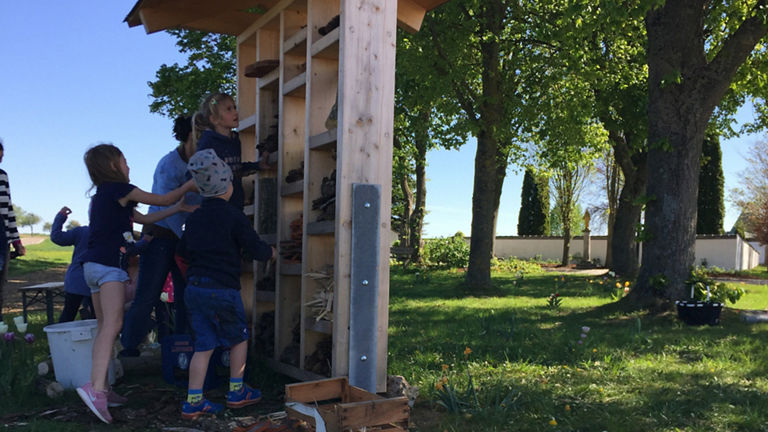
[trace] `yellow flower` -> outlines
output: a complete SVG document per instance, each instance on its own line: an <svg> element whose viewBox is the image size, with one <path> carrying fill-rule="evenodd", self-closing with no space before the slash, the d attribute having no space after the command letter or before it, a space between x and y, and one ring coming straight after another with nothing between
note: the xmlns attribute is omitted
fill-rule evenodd
<svg viewBox="0 0 768 432"><path fill-rule="evenodd" d="M596 353L597 351L596 347L595 349L594 347L592 351Z"/></svg>
<svg viewBox="0 0 768 432"><path fill-rule="evenodd" d="M564 281L564 276L561 276L561 279L559 280Z"/></svg>
<svg viewBox="0 0 768 432"><path fill-rule="evenodd" d="M447 371L449 368L450 367L446 364L442 364L441 369L442 367L442 371Z"/></svg>
<svg viewBox="0 0 768 432"><path fill-rule="evenodd" d="M468 413L467 412L464 416L466 420L467 419L468 420L472 418L472 414Z"/></svg>
<svg viewBox="0 0 768 432"><path fill-rule="evenodd" d="M563 365L562 368L564 369L568 369L568 366L567 365Z"/></svg>
<svg viewBox="0 0 768 432"><path fill-rule="evenodd" d="M601 386L599 389L599 392L603 393L601 392L603 392L603 388Z"/></svg>
<svg viewBox="0 0 768 432"><path fill-rule="evenodd" d="M603 283L603 281L599 281L599 284L602 285Z"/></svg>
<svg viewBox="0 0 768 432"><path fill-rule="evenodd" d="M472 349L470 347L466 347L464 351L464 355L467 356L471 353L472 353Z"/></svg>
<svg viewBox="0 0 768 432"><path fill-rule="evenodd" d="M567 404L565 406L565 411L570 412L571 410L571 406Z"/></svg>
<svg viewBox="0 0 768 432"><path fill-rule="evenodd" d="M553 426L557 426L558 423L557 422L553 417L549 422L549 425Z"/></svg>
<svg viewBox="0 0 768 432"><path fill-rule="evenodd" d="M618 282L616 282L616 286L617 288L621 288L621 284Z"/></svg>
<svg viewBox="0 0 768 432"><path fill-rule="evenodd" d="M441 382L437 382L435 386L435 389L438 390L442 390L443 388L443 384Z"/></svg>
<svg viewBox="0 0 768 432"><path fill-rule="evenodd" d="M630 282L629 281L625 281L624 285L625 287L629 287L630 286Z"/></svg>
<svg viewBox="0 0 768 432"><path fill-rule="evenodd" d="M443 384L447 384L448 382L448 378L444 376L441 379L441 383Z"/></svg>

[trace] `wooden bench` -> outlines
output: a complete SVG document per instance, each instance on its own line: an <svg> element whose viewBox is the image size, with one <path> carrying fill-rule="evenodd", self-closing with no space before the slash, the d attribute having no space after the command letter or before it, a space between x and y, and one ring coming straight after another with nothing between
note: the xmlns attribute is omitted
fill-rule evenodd
<svg viewBox="0 0 768 432"><path fill-rule="evenodd" d="M28 307L32 305L45 303L47 316L47 325L54 324L53 309L53 305L54 297L64 297L64 282L49 282L17 288L22 295L23 317L27 323Z"/></svg>

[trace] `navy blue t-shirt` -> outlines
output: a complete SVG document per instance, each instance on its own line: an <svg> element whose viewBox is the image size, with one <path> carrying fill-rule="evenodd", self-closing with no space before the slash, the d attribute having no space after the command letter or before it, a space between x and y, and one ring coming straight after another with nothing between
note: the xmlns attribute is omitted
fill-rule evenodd
<svg viewBox="0 0 768 432"><path fill-rule="evenodd" d="M246 251L256 260L265 261L271 258L272 248L262 240L252 227L252 223L243 213L227 203L223 198L205 198L200 206L187 219L184 232L177 246L177 253L189 262L188 276L208 277L222 285L234 289L240 289L240 278L242 258L241 251Z"/></svg>
<svg viewBox="0 0 768 432"><path fill-rule="evenodd" d="M129 232L132 236L133 230L132 224L133 210L138 203L131 201L124 207L117 201L124 197L137 186L127 183L105 182L98 186L96 194L92 197L89 213L89 223L90 231L88 241L88 248L83 258L83 262L93 262L112 267L120 267L121 253L120 248L126 244L122 233Z"/></svg>

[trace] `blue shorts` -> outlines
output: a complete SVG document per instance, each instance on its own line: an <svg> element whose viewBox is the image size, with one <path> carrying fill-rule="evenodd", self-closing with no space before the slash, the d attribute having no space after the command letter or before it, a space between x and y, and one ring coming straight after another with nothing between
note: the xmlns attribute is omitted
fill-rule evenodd
<svg viewBox="0 0 768 432"><path fill-rule="evenodd" d="M221 347L231 347L249 339L249 333L244 308L240 294L238 290L224 287L206 278L198 278L191 276L185 291L184 301L187 308L188 318L194 341L194 351L206 351Z"/></svg>
<svg viewBox="0 0 768 432"><path fill-rule="evenodd" d="M126 282L131 279L125 271L117 267L108 266L93 262L87 262L83 264L84 278L92 294L100 292L100 286L109 282Z"/></svg>

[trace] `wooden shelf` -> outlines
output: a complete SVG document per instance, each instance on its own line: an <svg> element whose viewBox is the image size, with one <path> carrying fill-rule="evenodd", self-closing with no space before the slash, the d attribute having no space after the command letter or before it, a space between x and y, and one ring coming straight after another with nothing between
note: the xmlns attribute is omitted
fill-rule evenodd
<svg viewBox="0 0 768 432"><path fill-rule="evenodd" d="M257 122L257 115L255 114L250 116L240 119L238 126L238 132L242 132L246 130L254 128Z"/></svg>
<svg viewBox="0 0 768 432"><path fill-rule="evenodd" d="M259 89L266 90L273 90L277 89L279 74L279 66L262 78L258 78L258 85Z"/></svg>
<svg viewBox="0 0 768 432"><path fill-rule="evenodd" d="M326 58L331 59L338 59L339 55L339 46L340 28L339 26L323 37L312 44L310 51L312 57Z"/></svg>
<svg viewBox="0 0 768 432"><path fill-rule="evenodd" d="M280 373L302 381L312 381L329 378L326 376L322 376L309 371L303 370L294 366L278 361L272 358L265 358L265 361L269 367Z"/></svg>
<svg viewBox="0 0 768 432"><path fill-rule="evenodd" d="M274 303L275 301L275 292L273 291L269 291L255 290L254 294L256 301L261 302Z"/></svg>
<svg viewBox="0 0 768 432"><path fill-rule="evenodd" d="M303 181L301 180L291 183L282 183L281 194L283 197L294 196L303 196Z"/></svg>
<svg viewBox="0 0 768 432"><path fill-rule="evenodd" d="M307 27L304 27L292 36L285 40L283 47L283 52L287 54L305 56L306 54Z"/></svg>
<svg viewBox="0 0 768 432"><path fill-rule="evenodd" d="M333 325L331 321L320 319L322 320L317 321L311 317L306 317L304 326L305 330L309 330L325 334L332 335L332 327Z"/></svg>
<svg viewBox="0 0 768 432"><path fill-rule="evenodd" d="M323 221L311 222L307 224L306 231L307 235L322 235L333 234L335 231L335 220L329 220L327 221Z"/></svg>
<svg viewBox="0 0 768 432"><path fill-rule="evenodd" d="M283 89L283 93L285 96L300 97L305 97L306 72L302 72L302 73L288 81L284 85Z"/></svg>
<svg viewBox="0 0 768 432"><path fill-rule="evenodd" d="M322 133L317 135L311 136L309 140L309 148L312 150L328 150L332 149L335 145L337 141L337 133L336 128Z"/></svg>
<svg viewBox="0 0 768 432"><path fill-rule="evenodd" d="M281 275L296 276L301 276L301 269L302 263L288 263L284 261L280 263L281 265L280 271Z"/></svg>

